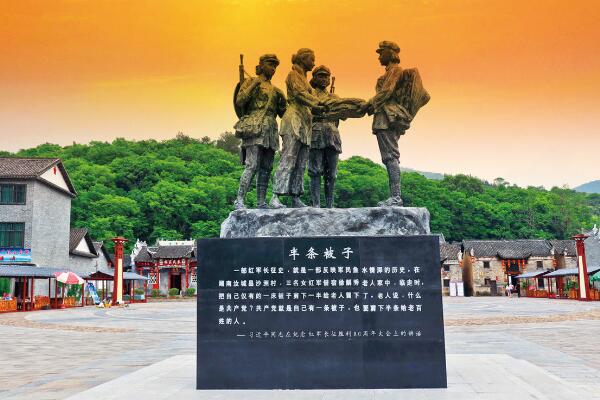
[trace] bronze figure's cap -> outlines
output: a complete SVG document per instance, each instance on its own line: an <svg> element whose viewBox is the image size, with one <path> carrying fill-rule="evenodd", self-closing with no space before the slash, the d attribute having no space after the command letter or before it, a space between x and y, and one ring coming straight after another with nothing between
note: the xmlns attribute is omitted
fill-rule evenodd
<svg viewBox="0 0 600 400"><path fill-rule="evenodd" d="M276 66L278 66L280 62L275 54L265 54L260 57L259 62L261 63L269 61L275 63Z"/></svg>
<svg viewBox="0 0 600 400"><path fill-rule="evenodd" d="M315 76L320 74L327 75L331 75L331 72L329 68L323 65L321 65L312 70L312 75Z"/></svg>
<svg viewBox="0 0 600 400"><path fill-rule="evenodd" d="M379 48L375 51L379 54L382 50L387 48L392 50L397 53L401 52L400 51L400 47L394 42L390 41L383 41L379 43Z"/></svg>

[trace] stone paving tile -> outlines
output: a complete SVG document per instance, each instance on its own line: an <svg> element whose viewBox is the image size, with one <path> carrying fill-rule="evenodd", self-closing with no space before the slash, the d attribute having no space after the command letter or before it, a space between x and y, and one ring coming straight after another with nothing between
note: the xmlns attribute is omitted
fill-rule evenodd
<svg viewBox="0 0 600 400"><path fill-rule="evenodd" d="M568 384L527 361L516 359L504 354L496 355L492 354L466 355L449 354L447 358L449 378L453 382L463 382L463 384L451 383L448 389L372 390L219 390L196 391L194 385L194 375L195 357L191 355L175 356L68 398L67 400L123 400L138 396L155 400L166 400L174 398L181 400L252 400L278 400L282 398L292 400L337 399L352 400L430 400L434 399L461 400L504 398L515 400L536 400L591 399L585 394L571 388ZM497 377L494 382L483 384L482 377ZM504 382L497 378L502 377Z"/></svg>
<svg viewBox="0 0 600 400"><path fill-rule="evenodd" d="M124 309L98 309L90 307L40 312L4 314L0 315L0 365L9 367L0 368L0 399L61 399L175 355L195 354L195 328L196 312L195 303L182 301L136 304ZM562 300L489 298L444 298L447 352L454 354L507 354L517 359L526 360L563 379L570 384L590 392L600 393L600 353L597 349L597 340L600 336L600 302L582 302Z"/></svg>

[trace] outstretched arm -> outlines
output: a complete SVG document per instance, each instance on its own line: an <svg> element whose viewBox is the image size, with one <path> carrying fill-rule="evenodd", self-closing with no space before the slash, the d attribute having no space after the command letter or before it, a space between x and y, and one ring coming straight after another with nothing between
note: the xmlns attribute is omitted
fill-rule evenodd
<svg viewBox="0 0 600 400"><path fill-rule="evenodd" d="M312 90L307 85L305 81L296 73L293 72L288 75L286 82L288 89L288 94L293 94L296 101L303 105L313 108L319 105L320 101L312 92Z"/></svg>

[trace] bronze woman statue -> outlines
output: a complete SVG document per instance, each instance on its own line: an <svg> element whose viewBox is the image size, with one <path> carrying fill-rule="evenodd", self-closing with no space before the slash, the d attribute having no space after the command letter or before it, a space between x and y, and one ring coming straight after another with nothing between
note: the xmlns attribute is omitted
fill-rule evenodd
<svg viewBox="0 0 600 400"><path fill-rule="evenodd" d="M307 79L306 74L314 68L315 56L313 50L302 48L292 56L292 69L288 75L286 81L288 101L288 106L282 118L280 134L282 138L281 158L275 174L273 189L273 195L270 204L273 208L281 208L285 207L279 200L278 195L287 195L292 197L292 207L305 207L300 198L303 193L303 178L308 158L311 141L312 121L312 113L321 114L325 109L324 104L315 94Z"/></svg>

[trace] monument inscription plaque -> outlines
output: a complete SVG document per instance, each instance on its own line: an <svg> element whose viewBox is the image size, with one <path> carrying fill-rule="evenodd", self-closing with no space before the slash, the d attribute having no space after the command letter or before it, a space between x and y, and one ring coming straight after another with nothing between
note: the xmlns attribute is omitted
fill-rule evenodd
<svg viewBox="0 0 600 400"><path fill-rule="evenodd" d="M438 237L428 236L213 239L198 240L198 253L203 261L198 273L197 389L323 389L376 388L446 388L446 373Z"/></svg>

